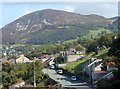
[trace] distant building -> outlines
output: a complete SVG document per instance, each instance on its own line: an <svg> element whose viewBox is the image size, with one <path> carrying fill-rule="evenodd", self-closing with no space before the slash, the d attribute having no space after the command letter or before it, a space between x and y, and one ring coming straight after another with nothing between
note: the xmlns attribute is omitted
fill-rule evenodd
<svg viewBox="0 0 120 89"><path fill-rule="evenodd" d="M26 63L33 62L33 61L28 59L28 58L23 55L19 55L21 56L17 59L16 58L16 63Z"/></svg>
<svg viewBox="0 0 120 89"><path fill-rule="evenodd" d="M48 54L44 54L44 58L48 58L50 56Z"/></svg>
<svg viewBox="0 0 120 89"><path fill-rule="evenodd" d="M22 87L32 88L35 86L33 85L27 84Z"/></svg>
<svg viewBox="0 0 120 89"><path fill-rule="evenodd" d="M25 84L24 80L23 82L16 83L10 86L9 85L9 89L15 89L21 87L23 87Z"/></svg>
<svg viewBox="0 0 120 89"><path fill-rule="evenodd" d="M79 59L84 57L84 54L83 56L81 52L69 51L67 51L66 54L67 58L67 62L69 62L78 61Z"/></svg>
<svg viewBox="0 0 120 89"><path fill-rule="evenodd" d="M51 56L51 59L48 64L51 65L55 64L54 59L55 59L54 55L52 58Z"/></svg>
<svg viewBox="0 0 120 89"><path fill-rule="evenodd" d="M7 60L5 58L1 58L0 61L0 62L5 63L3 62L10 63L15 63L15 59L11 59Z"/></svg>
<svg viewBox="0 0 120 89"><path fill-rule="evenodd" d="M40 59L42 63L43 63L49 59L51 57L47 54L44 54L42 58Z"/></svg>
<svg viewBox="0 0 120 89"><path fill-rule="evenodd" d="M108 62L107 65L107 71L119 70L118 69L116 66L115 62Z"/></svg>

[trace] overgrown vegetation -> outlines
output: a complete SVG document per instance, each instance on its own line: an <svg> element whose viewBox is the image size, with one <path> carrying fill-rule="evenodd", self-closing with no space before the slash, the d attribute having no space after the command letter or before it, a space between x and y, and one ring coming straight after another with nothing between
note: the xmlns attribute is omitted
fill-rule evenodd
<svg viewBox="0 0 120 89"><path fill-rule="evenodd" d="M15 83L17 83L23 81L24 81L28 84L34 85L33 84L34 80L33 76L34 78L34 72L33 74L34 68L34 63L24 64L26 63L11 64L5 62L5 63L2 64L2 71L3 69L2 73L2 77L3 87L5 88L9 88L7 87ZM40 61L36 61L35 64L36 77L36 81L37 85L40 85L42 83L41 87L42 86L43 86L47 85L48 79L50 77L45 77L45 76L42 71L43 67L43 65Z"/></svg>
<svg viewBox="0 0 120 89"><path fill-rule="evenodd" d="M108 89L119 89L120 81L120 76L119 78L120 72L120 36L118 35L113 41L111 45L111 47L109 51L108 50L108 54L105 58L104 56L104 65L105 67L107 63L111 62L112 64L113 65L119 69L117 71L113 71L113 75L114 75L112 79L106 79L100 80L97 84L97 89L104 89L102 88L106 89L110 88Z"/></svg>

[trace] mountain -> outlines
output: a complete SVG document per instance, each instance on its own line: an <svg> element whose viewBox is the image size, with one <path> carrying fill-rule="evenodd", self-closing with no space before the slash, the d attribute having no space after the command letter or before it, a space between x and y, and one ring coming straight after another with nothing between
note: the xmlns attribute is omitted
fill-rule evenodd
<svg viewBox="0 0 120 89"><path fill-rule="evenodd" d="M117 17L119 18L115 21L113 23L114 28L118 28L116 29L120 30L120 17Z"/></svg>
<svg viewBox="0 0 120 89"><path fill-rule="evenodd" d="M112 22L116 22L114 21L118 20L118 16L110 18L109 18Z"/></svg>
<svg viewBox="0 0 120 89"><path fill-rule="evenodd" d="M78 36L82 36L90 32L88 31L92 29L94 30L100 27L105 27L109 24L111 24L112 20L105 18L105 17L93 14L89 15L82 15L77 13L73 13L59 10L47 9L44 10L38 11L25 15L1 28L2 32L2 40L3 44L11 44L18 43L35 44L42 44L51 43L55 43L59 41L63 41L71 39L74 39L78 37Z"/></svg>
<svg viewBox="0 0 120 89"><path fill-rule="evenodd" d="M113 22L112 23L110 26L111 30L115 32L119 30L120 30L120 17L118 16L116 17L111 18L109 19Z"/></svg>

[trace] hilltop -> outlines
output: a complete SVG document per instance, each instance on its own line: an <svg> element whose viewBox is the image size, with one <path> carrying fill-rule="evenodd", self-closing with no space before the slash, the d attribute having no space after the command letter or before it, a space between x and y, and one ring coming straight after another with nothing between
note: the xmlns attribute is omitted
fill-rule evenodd
<svg viewBox="0 0 120 89"><path fill-rule="evenodd" d="M93 14L89 15L84 15L76 13L74 13L58 10L48 9L44 9L46 10L37 11L27 14L10 23L6 25L2 28L1 27L2 33L2 40L3 44L14 44L18 43L23 44L43 44L56 43L59 41L63 42L67 40L74 39L75 39L79 36L80 37L85 35L89 33L89 30L95 30L101 28L107 28L110 23L111 25L112 21L113 20L109 19L105 18L105 17Z"/></svg>

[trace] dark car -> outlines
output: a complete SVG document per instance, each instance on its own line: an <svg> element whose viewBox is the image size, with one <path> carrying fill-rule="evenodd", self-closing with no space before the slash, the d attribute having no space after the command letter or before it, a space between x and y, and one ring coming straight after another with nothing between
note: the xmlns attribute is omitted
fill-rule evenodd
<svg viewBox="0 0 120 89"><path fill-rule="evenodd" d="M77 81L77 77L75 76L71 76L71 81Z"/></svg>

